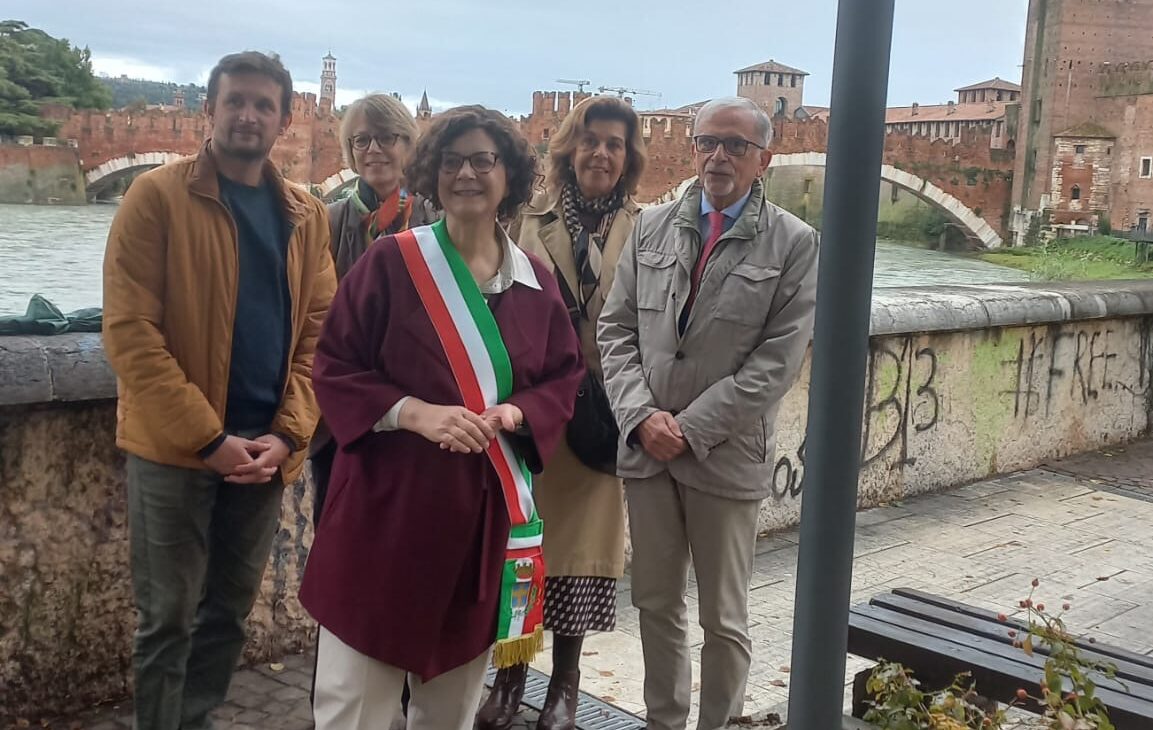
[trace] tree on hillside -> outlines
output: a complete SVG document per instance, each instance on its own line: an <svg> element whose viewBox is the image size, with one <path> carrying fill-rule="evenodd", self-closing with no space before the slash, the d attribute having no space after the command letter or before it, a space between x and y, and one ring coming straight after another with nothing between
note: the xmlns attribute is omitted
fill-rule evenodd
<svg viewBox="0 0 1153 730"><path fill-rule="evenodd" d="M89 48L75 48L65 39L57 39L38 29L28 27L23 21L0 21L0 134L45 136L55 133L56 125L39 115L39 104L50 103L70 105L76 108L106 109L111 104L111 93L93 75Z"/></svg>

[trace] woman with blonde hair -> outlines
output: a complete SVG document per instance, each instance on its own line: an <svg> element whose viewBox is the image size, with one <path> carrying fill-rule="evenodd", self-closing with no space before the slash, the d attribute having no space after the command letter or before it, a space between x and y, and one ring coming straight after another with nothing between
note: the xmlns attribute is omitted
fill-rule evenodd
<svg viewBox="0 0 1153 730"><path fill-rule="evenodd" d="M400 100L388 94L372 94L357 100L345 109L340 129L341 143L345 164L358 175L353 192L348 197L332 204L328 208L331 232L331 249L339 280L344 277L373 241L379 237L430 224L437 219L436 211L423 197L411 193L405 186L403 172L419 135L418 128L412 115ZM319 524L337 446L322 422L311 445L311 461L314 480L314 524Z"/></svg>
<svg viewBox="0 0 1153 730"><path fill-rule="evenodd" d="M639 118L630 105L615 97L591 97L577 104L550 141L546 187L526 209L510 235L526 250L536 254L552 269L581 342L587 374L578 393L575 414L557 451L536 483L537 506L546 525L544 548L546 571L544 626L553 632L553 670L546 702L537 725L538 730L574 729L582 642L587 631L613 631L616 618L616 583L624 568L624 509L622 484L614 474L618 434L604 394L595 325L613 280L616 263L630 235L639 209L632 200L647 161ZM480 730L501 730L511 725L523 696L527 665L519 665L499 671L491 694L477 717Z"/></svg>

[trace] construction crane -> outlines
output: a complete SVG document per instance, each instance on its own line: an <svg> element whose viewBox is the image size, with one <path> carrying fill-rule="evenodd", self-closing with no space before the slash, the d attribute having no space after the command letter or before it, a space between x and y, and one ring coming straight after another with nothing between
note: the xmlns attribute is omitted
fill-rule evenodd
<svg viewBox="0 0 1153 730"><path fill-rule="evenodd" d="M611 92L616 93L618 97L623 97L627 94L632 95L641 95L659 97L663 96L658 92L620 87L614 87L602 86L598 88L599 93Z"/></svg>
<svg viewBox="0 0 1153 730"><path fill-rule="evenodd" d="M574 85L578 87L578 93L584 93L584 87L591 84L591 81L587 80L556 79L556 82L569 85Z"/></svg>

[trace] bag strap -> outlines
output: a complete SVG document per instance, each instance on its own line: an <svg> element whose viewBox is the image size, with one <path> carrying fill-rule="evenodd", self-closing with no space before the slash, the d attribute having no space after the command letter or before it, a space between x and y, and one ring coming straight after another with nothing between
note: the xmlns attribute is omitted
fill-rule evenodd
<svg viewBox="0 0 1153 730"><path fill-rule="evenodd" d="M561 297L567 308L574 331L580 334L580 322L582 315L582 309L578 304L574 295L568 284L566 279L557 262L547 247L542 246L548 255L553 265L554 277L557 281Z"/></svg>

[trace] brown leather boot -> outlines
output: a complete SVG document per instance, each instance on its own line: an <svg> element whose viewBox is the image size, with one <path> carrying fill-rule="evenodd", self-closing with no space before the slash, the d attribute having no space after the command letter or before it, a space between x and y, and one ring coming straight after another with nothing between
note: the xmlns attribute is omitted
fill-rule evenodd
<svg viewBox="0 0 1153 730"><path fill-rule="evenodd" d="M554 672L551 678L545 703L536 726L537 730L575 730L580 678L579 671L571 670L562 672Z"/></svg>
<svg viewBox="0 0 1153 730"><path fill-rule="evenodd" d="M523 664L498 670L491 693L478 712L476 718L476 730L507 730L518 715L525 688L528 665Z"/></svg>

